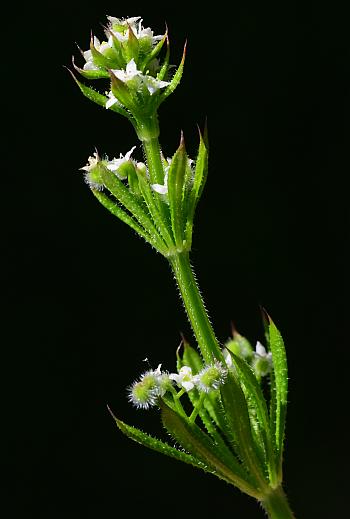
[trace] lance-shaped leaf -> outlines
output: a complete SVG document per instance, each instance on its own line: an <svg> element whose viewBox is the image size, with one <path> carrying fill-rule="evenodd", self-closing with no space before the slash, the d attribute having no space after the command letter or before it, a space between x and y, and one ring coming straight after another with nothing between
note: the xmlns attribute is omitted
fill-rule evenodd
<svg viewBox="0 0 350 519"><path fill-rule="evenodd" d="M219 400L219 391L212 391L206 395L203 403L203 407L199 410L200 417L206 429L217 444L220 451L226 453L230 456L234 456L227 446L220 433L217 428L222 429L224 428L224 422L222 418L222 406ZM184 348L182 358L178 357L177 367L179 371L183 365L191 367L193 375L199 373L203 367L203 362L198 352L187 343L185 339L183 339L183 344ZM188 393L189 398L194 406L195 406L199 398L198 390L194 389Z"/></svg>
<svg viewBox="0 0 350 519"><path fill-rule="evenodd" d="M268 315L269 323L269 346L272 354L275 388L276 407L275 412L276 416L275 425L275 433L277 452L277 465L281 473L282 458L287 405L288 381L287 359L283 340L279 331L270 317Z"/></svg>
<svg viewBox="0 0 350 519"><path fill-rule="evenodd" d="M114 74L112 70L108 70L111 78L111 90L113 94L126 108L131 109L135 108L132 96L129 89L126 84L122 81Z"/></svg>
<svg viewBox="0 0 350 519"><path fill-rule="evenodd" d="M112 69L117 67L118 65L118 61L114 58L109 57L105 55L98 51L94 45L94 43L93 38L90 42L90 48L93 61L96 66L108 69Z"/></svg>
<svg viewBox="0 0 350 519"><path fill-rule="evenodd" d="M130 25L129 24L128 31L128 38L127 42L122 42L122 47L125 59L127 63L133 59L134 59L135 63L138 63L139 51L139 41L135 34L134 33Z"/></svg>
<svg viewBox="0 0 350 519"><path fill-rule="evenodd" d="M146 55L140 64L138 68L145 74L147 72L147 68L150 63L153 60L157 57L163 46L165 41L166 41L168 36L168 31L166 27L166 31L163 37L152 50L152 51L146 54Z"/></svg>
<svg viewBox="0 0 350 519"><path fill-rule="evenodd" d="M265 471L265 466L261 466L259 451L255 445L252 433L247 404L243 391L240 385L238 374L230 369L225 384L221 386L221 394L228 427L231 432L231 436L234 443L235 449L243 463L254 479L258 487L262 490L266 487L267 483L264 475Z"/></svg>
<svg viewBox="0 0 350 519"><path fill-rule="evenodd" d="M181 417L162 402L161 407L162 421L166 429L176 441L178 441L183 448L203 463L211 468L215 472L217 476L236 486L241 490L254 497L260 497L260 492L254 487L254 483L241 465L232 458L227 456L222 460L222 454L211 438L207 435L196 425Z"/></svg>
<svg viewBox="0 0 350 519"><path fill-rule="evenodd" d="M188 160L183 137L181 133L181 138L180 145L172 159L169 169L167 185L168 185L168 197L170 209L173 234L174 236L176 245L181 248L183 246L184 236L184 227L185 221L183 209L183 197L185 173Z"/></svg>
<svg viewBox="0 0 350 519"><path fill-rule="evenodd" d="M218 392L210 392L206 397L203 404L205 409L213 422L227 437L230 437L230 433L227 429L227 424L224 418L224 413L221 400ZM182 365L186 365L191 367L193 373L196 374L200 372L204 365L199 353L185 341L183 355L181 361Z"/></svg>
<svg viewBox="0 0 350 519"><path fill-rule="evenodd" d="M165 100L170 94L172 94L180 82L183 74L185 60L186 52L186 42L184 46L183 55L180 64L177 70L169 84L161 95L159 99L159 104Z"/></svg>
<svg viewBox="0 0 350 519"><path fill-rule="evenodd" d="M212 474L217 475L213 469L194 456L187 453L182 450L179 450L160 440L132 426L126 424L115 417L111 411L110 411L119 429L128 437L134 441L146 447L165 455L191 465Z"/></svg>
<svg viewBox="0 0 350 519"><path fill-rule="evenodd" d="M115 61L117 65L116 67L113 68L121 69L125 68L126 64L126 62L123 55L122 42L118 40L118 39L110 29L106 28L105 30L106 34L107 37L111 39L113 47L112 47L115 53Z"/></svg>
<svg viewBox="0 0 350 519"><path fill-rule="evenodd" d="M137 222L133 217L128 214L113 201L105 194L99 191L92 189L93 194L99 201L108 211L130 227L135 231L142 237L152 246L162 254L165 255L166 253L166 249L163 242L157 233L153 233L152 235L137 223Z"/></svg>
<svg viewBox="0 0 350 519"><path fill-rule="evenodd" d="M139 222L144 229L152 236L159 236L159 235L151 220L142 207L137 198L109 169L101 165L101 176L103 183L106 187L116 198Z"/></svg>
<svg viewBox="0 0 350 519"><path fill-rule="evenodd" d="M208 170L208 148L200 132L200 141L198 153L195 165L195 171L192 189L188 196L186 213L187 212L186 241L191 245L192 236L194 215L197 204L200 198L207 178Z"/></svg>
<svg viewBox="0 0 350 519"><path fill-rule="evenodd" d="M156 226L168 247L173 249L174 245L174 242L170 232L167 226L167 223L162 214L160 213L159 208L154 198L153 193L150 187L149 183L146 178L139 174L139 186L148 209Z"/></svg>
<svg viewBox="0 0 350 519"><path fill-rule="evenodd" d="M72 63L75 70L81 75L87 79L92 79L90 80L105 78L109 78L109 74L108 73L105 69L91 70L85 70L79 67L75 64L74 57L72 57Z"/></svg>
<svg viewBox="0 0 350 519"><path fill-rule="evenodd" d="M266 461L269 473L270 481L274 485L276 482L275 451L273 443L268 411L266 401L259 383L258 382L250 365L238 356L231 353L231 356L235 366L238 371L246 392L253 406L256 413L257 422L261 436L263 440L263 448L266 453Z"/></svg>
<svg viewBox="0 0 350 519"><path fill-rule="evenodd" d="M166 34L167 48L165 58L162 66L160 70L157 75L157 79L160 80L164 80L169 68L170 50L169 37L168 39L167 31Z"/></svg>
<svg viewBox="0 0 350 519"><path fill-rule="evenodd" d="M78 80L75 76L71 70L67 69L78 86L84 96L93 102L101 106L105 107L108 100L106 96L98 92L92 88L85 85ZM110 111L111 110L124 116L128 118L133 125L136 125L131 115L119 104L116 103L110 107Z"/></svg>

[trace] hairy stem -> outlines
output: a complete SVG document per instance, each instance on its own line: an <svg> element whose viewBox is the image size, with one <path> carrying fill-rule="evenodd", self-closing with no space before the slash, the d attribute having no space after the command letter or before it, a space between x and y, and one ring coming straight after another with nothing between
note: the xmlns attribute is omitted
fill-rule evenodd
<svg viewBox="0 0 350 519"><path fill-rule="evenodd" d="M207 363L211 363L216 358L222 361L222 354L217 340L210 322L197 284L190 264L188 252L183 252L173 256L169 260L173 270L184 304L191 325L204 359Z"/></svg>
<svg viewBox="0 0 350 519"><path fill-rule="evenodd" d="M296 519L290 508L285 494L282 487L278 487L270 492L261 503L263 507L267 513L270 519Z"/></svg>

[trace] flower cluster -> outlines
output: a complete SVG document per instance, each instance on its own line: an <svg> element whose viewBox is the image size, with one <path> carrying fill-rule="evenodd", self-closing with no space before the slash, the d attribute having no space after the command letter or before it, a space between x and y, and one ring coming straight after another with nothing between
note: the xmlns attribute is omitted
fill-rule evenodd
<svg viewBox="0 0 350 519"><path fill-rule="evenodd" d="M196 388L199 393L207 394L218 389L224 384L227 374L227 369L220 361L215 361L214 363L203 367L197 374L193 374L191 367L184 365L180 368L178 373L169 373L161 371L161 365L155 370L149 370L142 374L128 389L128 400L138 408L148 409L153 406L157 405L159 398L164 396L168 392L175 394L174 382L180 390L180 393L189 392Z"/></svg>
<svg viewBox="0 0 350 519"><path fill-rule="evenodd" d="M131 156L136 147L135 145L124 155L120 153L119 158L114 158L110 160L107 158L101 160L97 152L88 158L88 164L81 168L84 172L85 181L91 189L99 191L103 190L104 186L103 177L103 169L106 169L111 172L120 180L129 180L129 183L136 179L138 174L145 176L147 170L146 165L131 158Z"/></svg>
<svg viewBox="0 0 350 519"><path fill-rule="evenodd" d="M150 28L143 28L141 17L135 17L123 19L108 16L108 23L105 29L106 39L101 42L96 36L92 36L89 49L81 52L85 62L82 68L78 67L73 60L73 66L80 75L87 79L110 79L110 88L104 95L74 79L85 96L96 103L123 115L132 122L141 140L158 135L159 131L156 112L163 100L174 91L181 79L184 62L184 56L177 71L170 78L169 69L169 44L167 32L161 35L155 35ZM164 59L161 63L159 55L166 41L167 51Z"/></svg>
<svg viewBox="0 0 350 519"><path fill-rule="evenodd" d="M168 374L161 371L161 366L160 364L156 370L149 370L142 374L139 379L132 384L128 389L128 395L129 401L139 408L147 409L157 404L158 398L163 396L169 388L171 384Z"/></svg>
<svg viewBox="0 0 350 519"><path fill-rule="evenodd" d="M245 360L252 368L257 378L263 377L269 374L272 368L272 356L271 352L267 352L265 347L258 340L254 351L249 341L235 330L233 330L233 337L226 342L222 352L226 363L227 367L233 369L234 363L232 359L232 354L233 354Z"/></svg>

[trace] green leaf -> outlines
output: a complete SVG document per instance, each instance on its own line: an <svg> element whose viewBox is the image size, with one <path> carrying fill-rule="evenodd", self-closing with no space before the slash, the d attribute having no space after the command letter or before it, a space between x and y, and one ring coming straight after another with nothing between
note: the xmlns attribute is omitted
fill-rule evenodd
<svg viewBox="0 0 350 519"><path fill-rule="evenodd" d="M183 352L182 361L183 365L187 365L187 366L191 367L193 373L196 374L200 372L204 365L201 357L197 351L186 342L184 342L184 348Z"/></svg>
<svg viewBox="0 0 350 519"><path fill-rule="evenodd" d="M270 317L269 318L269 346L272 354L275 385L275 390L276 406L275 411L276 415L275 426L275 433L277 452L277 464L281 472L281 469L285 428L287 404L288 382L288 374L286 353L282 336Z"/></svg>
<svg viewBox="0 0 350 519"><path fill-rule="evenodd" d="M122 104L129 109L133 109L135 108L131 93L129 89L126 84L122 81L110 70L111 84L111 90L113 94L119 101ZM116 105L111 105L114 106Z"/></svg>
<svg viewBox="0 0 350 519"><path fill-rule="evenodd" d="M181 451L160 440L155 438L148 434L132 426L126 424L117 418L111 413L119 429L128 437L134 441L146 447L178 460L186 463L203 470L212 473L212 469L202 462L193 456L183 451Z"/></svg>
<svg viewBox="0 0 350 519"><path fill-rule="evenodd" d="M222 431L225 431L226 424L223 418L223 414L222 405L219 396L218 392L210 392L206 397L203 404L206 412L208 413L213 423L217 425ZM184 342L184 347L183 354L180 367L184 365L191 367L193 373L196 374L200 372L204 365L201 357L197 351L186 342ZM209 428L207 423L205 425L210 433ZM189 394L190 397L193 392L192 390ZM201 413L200 414L203 420Z"/></svg>
<svg viewBox="0 0 350 519"><path fill-rule="evenodd" d="M138 225L135 219L129 215L105 194L99 191L92 189L93 194L99 201L103 206L115 216L125 223L135 231L162 254L165 255L166 251L164 244L161 240L158 235L150 235L145 229Z"/></svg>
<svg viewBox="0 0 350 519"><path fill-rule="evenodd" d="M73 57L72 62L73 66L76 71L81 75L87 79L90 79L95 80L93 79L109 78L109 74L108 73L105 69L93 70L85 70L81 68L76 65Z"/></svg>
<svg viewBox="0 0 350 519"><path fill-rule="evenodd" d="M140 204L136 196L132 193L129 190L109 169L101 165L101 175L103 183L111 193L139 222L143 228L147 231L149 235L158 240L162 243L162 248L165 248L159 235L151 220Z"/></svg>
<svg viewBox="0 0 350 519"><path fill-rule="evenodd" d="M127 42L123 42L122 45L123 50L125 59L128 64L133 58L136 64L138 63L139 49L139 41L135 34L134 33L131 27L129 25L128 34L128 40Z"/></svg>
<svg viewBox="0 0 350 519"><path fill-rule="evenodd" d="M208 170L208 149L201 134L200 135L200 143L197 157L195 167L194 179L192 189L189 195L187 205L187 217L186 236L186 240L190 245L192 240L193 223L196 207L201 195L207 178Z"/></svg>
<svg viewBox="0 0 350 519"><path fill-rule="evenodd" d="M223 405L228 426L231 433L235 448L238 454L245 466L253 477L258 487L263 491L267 484L264 474L265 472L265 467L261 465L260 457L253 438L247 404L242 388L241 388L238 374L230 369L225 384L221 386L221 393Z"/></svg>
<svg viewBox="0 0 350 519"><path fill-rule="evenodd" d="M255 497L260 496L260 494L254 486L249 476L241 465L232 458L226 457L221 459L222 454L218 449L216 444L196 425L181 417L167 406L161 403L161 409L162 419L164 426L173 437L182 447L199 460L210 468L220 478L236 486L245 493Z"/></svg>
<svg viewBox="0 0 350 519"><path fill-rule="evenodd" d="M123 54L122 44L111 30L107 29L106 34L108 38L111 37L113 45L113 50L115 53L115 60L118 66L113 68L121 69L125 68L126 64Z"/></svg>
<svg viewBox="0 0 350 519"><path fill-rule="evenodd" d="M105 108L106 104L108 100L107 96L101 94L92 88L85 85L78 80L72 72L71 70L67 69L85 97L97 104ZM128 118L133 125L135 125L135 123L131 116L123 107L118 104L114 104L109 109L113 111Z"/></svg>
<svg viewBox="0 0 350 519"><path fill-rule="evenodd" d="M149 211L156 226L163 238L165 242L169 248L174 248L174 242L172 237L168 229L163 217L158 208L155 200L154 199L153 193L148 182L144 177L140 175L139 178L139 185L143 196Z"/></svg>
<svg viewBox="0 0 350 519"><path fill-rule="evenodd" d="M274 484L276 480L275 452L273 443L268 411L265 398L261 388L250 365L244 360L237 355L231 354L231 356L236 368L239 372L239 375L256 413L257 423L260 434L263 440L263 448L266 453L267 463L271 483Z"/></svg>
<svg viewBox="0 0 350 519"><path fill-rule="evenodd" d="M184 228L183 199L184 181L186 168L188 160L184 143L183 135L181 135L181 141L178 149L173 157L169 168L168 177L168 197L170 209L172 228L176 244L179 248L183 247L184 236L183 232Z"/></svg>
<svg viewBox="0 0 350 519"><path fill-rule="evenodd" d="M170 48L169 39L167 33L166 34L167 48L165 58L162 66L160 70L157 75L157 79L160 80L164 80L169 68Z"/></svg>
<svg viewBox="0 0 350 519"><path fill-rule="evenodd" d="M166 41L168 36L168 32L167 29L162 39L153 48L151 52L147 53L144 59L140 65L139 66L139 71L140 69L144 75L147 71L147 68L150 62L157 57L163 46L165 41Z"/></svg>
<svg viewBox="0 0 350 519"><path fill-rule="evenodd" d="M183 51L183 55L179 66L170 83L165 89L163 93L161 94L160 99L160 103L164 101L170 94L172 94L180 82L183 74L185 60L186 52L186 43ZM160 79L161 74L157 75Z"/></svg>
<svg viewBox="0 0 350 519"><path fill-rule="evenodd" d="M115 69L118 65L118 61L115 59L106 56L97 50L94 45L93 40L91 40L90 45L91 54L93 59L94 64L99 67L109 69Z"/></svg>

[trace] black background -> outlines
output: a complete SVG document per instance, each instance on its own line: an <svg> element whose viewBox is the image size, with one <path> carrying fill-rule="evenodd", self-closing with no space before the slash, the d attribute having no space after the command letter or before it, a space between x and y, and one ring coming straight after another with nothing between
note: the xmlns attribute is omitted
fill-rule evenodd
<svg viewBox="0 0 350 519"><path fill-rule="evenodd" d="M143 358L173 371L180 330L192 339L167 263L94 201L79 171L95 148L111 157L127 152L138 141L127 121L83 98L62 65L70 65L71 55L88 48L90 30L101 36L106 14L121 17L141 15L158 35L168 23L174 64L180 61L184 40L188 40L187 62L181 86L160 109L161 139L166 156L175 152L182 128L190 156L197 151L197 128L208 117L210 144L210 174L197 215L192 259L215 330L222 342L229 336L231 320L253 342L263 337L258 305L267 308L285 337L290 369L290 396L285 463L285 485L297 518L342 518L347 504L347 435L345 431L349 341L345 331L347 278L345 253L348 241L349 99L350 58L346 13L335 4L234 2L229 11L217 1L214 5L98 2L91 6L79 1L39 7L27 6L9 14L3 33L4 94L2 98L6 135L3 141L3 201L6 209L2 239L5 259L3 291L3 373L5 381L6 477L11 506L8 517L47 518L143 516L160 517L231 515L243 519L263 516L255 502L219 480L136 445L118 431L106 409L107 403L122 420L162 436L157 412L138 412L127 403L125 389L146 367ZM134 155L142 160L140 147Z"/></svg>

